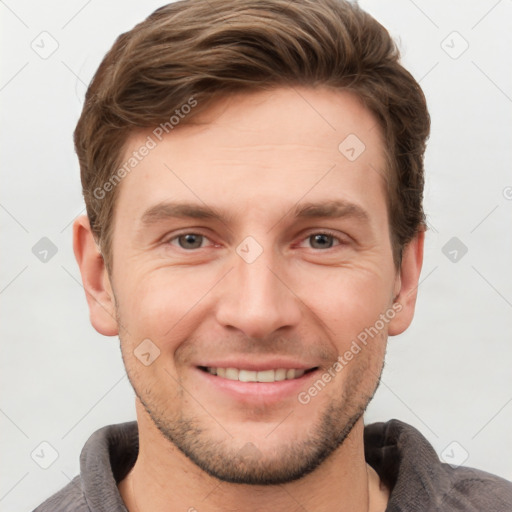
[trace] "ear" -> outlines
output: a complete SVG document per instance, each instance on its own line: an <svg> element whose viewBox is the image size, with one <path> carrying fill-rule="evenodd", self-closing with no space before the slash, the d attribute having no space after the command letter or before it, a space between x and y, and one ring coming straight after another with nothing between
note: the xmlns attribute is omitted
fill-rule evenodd
<svg viewBox="0 0 512 512"><path fill-rule="evenodd" d="M394 302L397 313L393 319L388 323L388 334L392 336L400 334L408 328L412 321L414 314L417 296L418 284L423 262L424 242L425 231L417 231L417 235L404 247L400 269L395 279Z"/></svg>
<svg viewBox="0 0 512 512"><path fill-rule="evenodd" d="M95 242L87 215L82 215L73 222L73 248L76 260L79 266L90 314L90 321L96 331L106 336L114 336L118 334L118 329L115 312L115 299L103 258Z"/></svg>

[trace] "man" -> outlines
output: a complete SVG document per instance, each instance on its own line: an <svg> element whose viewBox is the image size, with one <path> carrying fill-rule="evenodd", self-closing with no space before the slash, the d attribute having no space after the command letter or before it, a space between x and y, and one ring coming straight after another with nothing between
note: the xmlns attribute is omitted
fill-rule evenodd
<svg viewBox="0 0 512 512"><path fill-rule="evenodd" d="M123 360L136 396L137 421L103 428L92 435L81 453L81 475L35 510L39 511L348 511L469 510L504 511L512 508L512 483L475 469L443 465L426 439L412 427L397 420L364 426L363 414L379 384L388 337L402 333L412 321L423 254L425 220L422 208L424 149L431 125L422 89L399 62L399 53L385 29L356 5L340 0L186 0L163 7L129 32L120 36L101 64L89 88L75 135L87 212L74 223L74 246L95 330L107 336L119 335Z"/></svg>

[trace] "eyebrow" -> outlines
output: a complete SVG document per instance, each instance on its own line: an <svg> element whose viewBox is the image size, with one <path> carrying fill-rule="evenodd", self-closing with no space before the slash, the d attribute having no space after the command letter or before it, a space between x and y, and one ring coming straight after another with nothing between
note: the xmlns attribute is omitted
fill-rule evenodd
<svg viewBox="0 0 512 512"><path fill-rule="evenodd" d="M333 200L320 203L303 203L297 206L295 210L295 216L298 218L331 218L354 217L367 222L371 219L367 211L359 205L343 200Z"/></svg>
<svg viewBox="0 0 512 512"><path fill-rule="evenodd" d="M146 227L174 218L205 219L218 220L225 224L229 224L236 216L205 205L185 202L161 202L151 207L145 211L141 217L141 224ZM299 219L324 218L336 218L351 217L356 218L362 221L369 222L370 217L367 211L357 204L338 199L321 202L310 202L298 204L289 211L294 211L294 216Z"/></svg>

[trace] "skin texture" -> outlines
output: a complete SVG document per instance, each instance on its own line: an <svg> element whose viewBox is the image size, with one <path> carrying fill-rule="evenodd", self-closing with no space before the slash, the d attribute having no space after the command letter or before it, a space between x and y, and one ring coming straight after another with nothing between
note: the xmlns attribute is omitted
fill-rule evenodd
<svg viewBox="0 0 512 512"><path fill-rule="evenodd" d="M114 220L112 275L108 275L84 215L74 223L74 249L86 292L93 327L106 336L119 335L124 363L135 393L140 442L139 460L118 487L129 510L239 510L384 511L389 494L364 459L362 414L376 390L383 365L388 335L403 333L413 317L423 253L422 231L405 248L400 270L393 263L388 222L382 134L374 117L352 93L320 88L280 88L265 92L232 95L205 111L193 124L178 126L151 150L121 182ZM276 400L264 395L233 396L210 382L196 366L220 360L264 361L279 356L319 370L302 379L298 388ZM227 219L167 218L146 226L140 221L147 208L164 201L185 201L226 211ZM359 334L373 325L395 304L401 307L368 342L307 404L298 401L298 392L305 392L345 354ZM293 209L307 202L323 203L339 199L364 209L367 219L348 214L340 218L295 218ZM360 156L351 162L337 147L351 133L366 145ZM147 367L137 356L137 348L146 338L161 352ZM151 130L133 134L126 144L126 159L144 143ZM251 236L250 255L262 252L250 263L240 255L240 243ZM312 235L327 230L334 237L318 238ZM178 237L193 232L194 238Z"/></svg>

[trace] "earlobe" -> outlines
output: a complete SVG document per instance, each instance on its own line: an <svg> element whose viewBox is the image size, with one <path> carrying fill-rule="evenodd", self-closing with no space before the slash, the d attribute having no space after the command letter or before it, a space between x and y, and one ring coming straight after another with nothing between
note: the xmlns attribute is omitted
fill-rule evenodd
<svg viewBox="0 0 512 512"><path fill-rule="evenodd" d="M96 245L87 215L82 215L75 220L73 226L73 248L76 260L79 266L90 314L90 322L98 332L106 336L114 336L118 334L118 328L116 318L114 297L103 258Z"/></svg>
<svg viewBox="0 0 512 512"><path fill-rule="evenodd" d="M425 232L423 230L417 232L414 238L404 247L400 269L395 281L395 304L394 308L397 312L396 316L391 320L388 326L388 334L392 336L400 334L408 328L412 321L414 314L417 296L417 290L423 261L424 241Z"/></svg>

